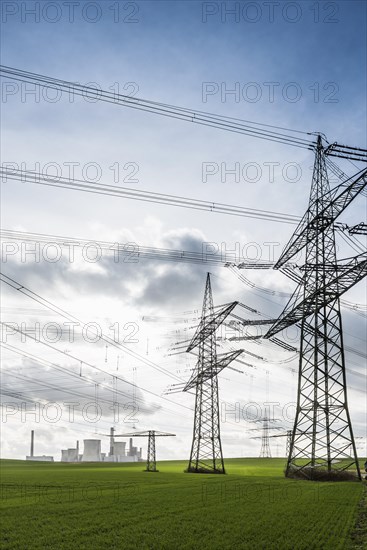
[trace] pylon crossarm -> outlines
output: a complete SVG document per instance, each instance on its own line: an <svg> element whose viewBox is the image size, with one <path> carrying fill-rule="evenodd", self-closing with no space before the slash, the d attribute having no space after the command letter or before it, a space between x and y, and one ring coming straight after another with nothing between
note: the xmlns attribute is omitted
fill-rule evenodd
<svg viewBox="0 0 367 550"><path fill-rule="evenodd" d="M187 391L191 388L196 387L197 383L202 383L216 376L226 367L241 354L244 350L240 349L233 352L230 352L222 356L218 355L218 359L215 365L211 365L206 369L200 372L196 371L195 375L190 379L183 390L183 391Z"/></svg>
<svg viewBox="0 0 367 550"><path fill-rule="evenodd" d="M349 234L354 235L352 234L363 235L367 235L367 224L363 222L360 223L354 226L348 228L348 230Z"/></svg>
<svg viewBox="0 0 367 550"><path fill-rule="evenodd" d="M296 323L321 309L343 294L367 275L367 263L366 254L362 254L354 258L352 267L343 266L343 269L339 270L336 276L327 282L327 286L321 286L315 291L302 300L295 306L293 305L295 293L291 298L288 304L276 322L265 335L265 338L270 338L282 330ZM324 300L317 300L321 295ZM292 302L292 307L289 306Z"/></svg>
<svg viewBox="0 0 367 550"><path fill-rule="evenodd" d="M352 160L356 161L367 162L367 150L365 149L348 146L340 144L334 142L327 147L324 152L325 155L330 156Z"/></svg>
<svg viewBox="0 0 367 550"><path fill-rule="evenodd" d="M239 302L233 302L228 305L224 306L222 310L217 313L212 313L205 319L200 323L193 338L186 351L189 352L198 345L201 341L206 339L213 334L225 319L232 311L236 306Z"/></svg>
<svg viewBox="0 0 367 550"><path fill-rule="evenodd" d="M238 320L240 325L245 326L257 326L273 324L276 320L272 319L257 319L253 320L249 319L245 319L238 316L234 316Z"/></svg>
<svg viewBox="0 0 367 550"><path fill-rule="evenodd" d="M367 170L365 170L352 177L324 195L322 198L327 200L328 204L318 212L315 216L310 219L310 210L312 206L308 209L301 220L289 242L273 268L278 269L306 246L306 244L312 241L322 232L329 227L352 201L367 185Z"/></svg>
<svg viewBox="0 0 367 550"><path fill-rule="evenodd" d="M149 437L149 431L146 431L142 432L137 432L133 433L119 434L113 436L115 437ZM155 437L166 436L176 436L176 434L160 432L158 431L153 431L155 436Z"/></svg>

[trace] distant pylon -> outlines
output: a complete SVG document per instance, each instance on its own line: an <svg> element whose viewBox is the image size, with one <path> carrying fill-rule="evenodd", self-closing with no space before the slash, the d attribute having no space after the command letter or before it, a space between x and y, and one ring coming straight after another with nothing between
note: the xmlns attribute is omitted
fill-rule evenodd
<svg viewBox="0 0 367 550"><path fill-rule="evenodd" d="M150 430L149 433L148 439L148 443L147 460L146 471L150 471L155 472L157 471L156 466L156 456L155 435L155 431Z"/></svg>
<svg viewBox="0 0 367 550"><path fill-rule="evenodd" d="M156 446L155 437L171 437L175 436L175 434L151 430L146 431L129 433L121 434L116 434L111 430L109 437L113 440L118 437L128 437L132 438L136 437L148 437L148 447L146 467L145 471L152 472L158 472L156 465ZM130 441L130 445L132 445L132 439Z"/></svg>
<svg viewBox="0 0 367 550"><path fill-rule="evenodd" d="M263 426L262 435L261 448L259 457L262 458L271 458L271 452L269 440L269 418L265 416L262 420L263 420Z"/></svg>

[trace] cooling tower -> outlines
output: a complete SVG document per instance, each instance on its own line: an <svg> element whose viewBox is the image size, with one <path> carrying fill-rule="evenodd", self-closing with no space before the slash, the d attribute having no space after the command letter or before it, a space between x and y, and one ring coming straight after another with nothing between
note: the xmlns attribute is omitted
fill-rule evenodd
<svg viewBox="0 0 367 550"><path fill-rule="evenodd" d="M78 454L77 449L76 449L71 448L67 450L68 462L77 462L78 460Z"/></svg>
<svg viewBox="0 0 367 550"><path fill-rule="evenodd" d="M97 462L101 461L101 440L91 439L84 439L84 450L82 458L82 462Z"/></svg>
<svg viewBox="0 0 367 550"><path fill-rule="evenodd" d="M121 457L119 456L123 457L126 456L125 447L126 449L126 442L115 442L114 445L114 456Z"/></svg>
<svg viewBox="0 0 367 550"><path fill-rule="evenodd" d="M61 450L61 461L64 462L68 462L68 450Z"/></svg>

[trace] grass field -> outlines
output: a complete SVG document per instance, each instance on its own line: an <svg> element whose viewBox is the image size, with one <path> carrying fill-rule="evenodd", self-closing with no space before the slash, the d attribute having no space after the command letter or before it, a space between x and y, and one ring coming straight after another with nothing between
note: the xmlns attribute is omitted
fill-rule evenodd
<svg viewBox="0 0 367 550"><path fill-rule="evenodd" d="M7 550L60 549L70 550L129 549L195 550L212 549L291 550L367 548L365 517L361 519L363 484L354 482L324 483L288 480L283 477L284 459L226 459L227 476L183 474L186 462L159 462L159 473L143 473L144 463L108 464L82 464L42 463L8 460L1 460L1 482L2 494L1 547ZM361 527L355 538L355 523Z"/></svg>

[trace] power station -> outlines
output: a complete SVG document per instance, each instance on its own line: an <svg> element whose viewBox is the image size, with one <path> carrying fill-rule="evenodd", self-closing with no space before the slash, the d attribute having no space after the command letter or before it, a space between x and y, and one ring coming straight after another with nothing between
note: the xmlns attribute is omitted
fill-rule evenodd
<svg viewBox="0 0 367 550"><path fill-rule="evenodd" d="M126 449L127 442L114 442L114 428L111 428L111 443L109 453L102 452L102 441L99 439L84 439L83 442L84 446L83 453L79 454L78 441L76 448L61 450L61 462L116 462L120 463L125 462L143 462L142 453L142 448L139 449L133 445L133 438L130 436L128 449Z"/></svg>
<svg viewBox="0 0 367 550"><path fill-rule="evenodd" d="M75 448L61 449L61 462L67 463L88 462L144 462L142 449L133 445L133 437L139 437L139 433L130 434L132 437L129 437L128 447L126 442L121 441L117 442L114 441L114 428L111 428L110 442L111 441L109 452L102 452L102 441L99 439L83 439L83 452L79 453L79 441L77 441ZM53 462L55 457L47 455L34 455L34 430L31 430L30 456L26 456L26 460L31 461L42 461ZM172 434L160 434L158 431L156 435L174 435Z"/></svg>

